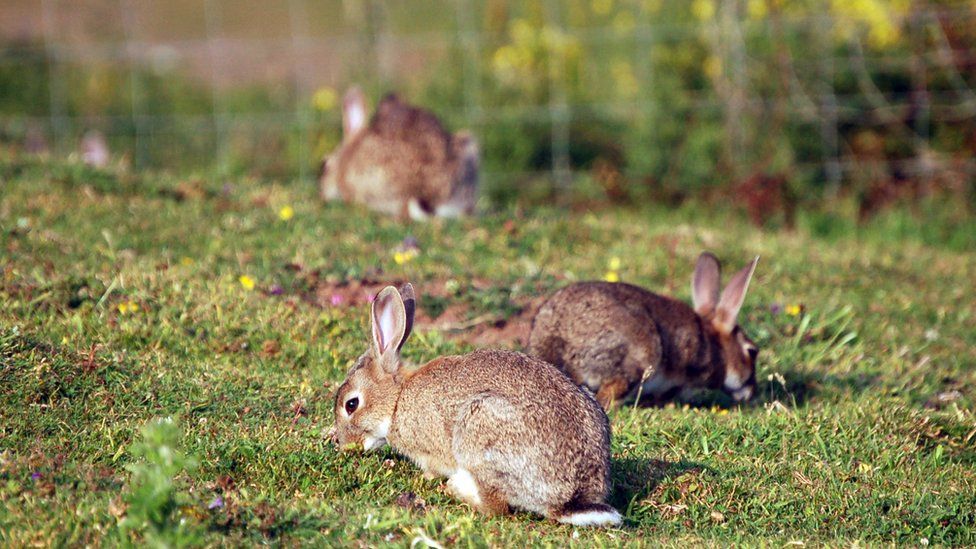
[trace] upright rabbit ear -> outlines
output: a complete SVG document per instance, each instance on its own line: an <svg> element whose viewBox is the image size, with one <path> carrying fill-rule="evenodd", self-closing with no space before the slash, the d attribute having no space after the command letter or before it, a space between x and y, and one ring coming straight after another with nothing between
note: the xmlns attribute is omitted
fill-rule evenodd
<svg viewBox="0 0 976 549"><path fill-rule="evenodd" d="M717 307L713 324L720 332L728 334L732 332L736 324L738 314L742 305L760 256L756 256L752 262L733 276L723 291Z"/></svg>
<svg viewBox="0 0 976 549"><path fill-rule="evenodd" d="M399 357L400 350L412 330L415 308L415 299L413 287L408 282L400 292L394 286L389 286L383 289L374 300L371 309L371 326L374 354L380 366L388 373L395 373L400 364Z"/></svg>
<svg viewBox="0 0 976 549"><path fill-rule="evenodd" d="M392 286L387 286L377 295L372 304L371 311L371 327L374 355L381 367L389 373L394 373L399 364L398 351L406 332L406 315L404 303L397 289Z"/></svg>
<svg viewBox="0 0 976 549"><path fill-rule="evenodd" d="M364 128L366 124L366 104L365 97L361 89L356 86L352 86L346 93L343 99L343 140L347 141L352 138Z"/></svg>
<svg viewBox="0 0 976 549"><path fill-rule="evenodd" d="M720 263L714 255L708 252L703 252L699 257L694 272L692 282L692 294L695 312L703 317L714 311L719 299L720 269Z"/></svg>
<svg viewBox="0 0 976 549"><path fill-rule="evenodd" d="M404 331L396 351L399 353L403 345L412 332L416 303L415 293L412 284L407 283L398 291L403 302L404 308L404 316L405 322Z"/></svg>

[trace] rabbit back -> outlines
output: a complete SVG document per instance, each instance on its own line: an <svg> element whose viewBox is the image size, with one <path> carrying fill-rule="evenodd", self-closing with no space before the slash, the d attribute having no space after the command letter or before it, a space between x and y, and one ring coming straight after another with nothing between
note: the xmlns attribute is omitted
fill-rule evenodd
<svg viewBox="0 0 976 549"><path fill-rule="evenodd" d="M517 507L550 516L558 516L574 498L591 503L603 502L609 490L609 424L605 414L595 401L549 364L512 351L482 350L467 355L437 359L422 368L405 382L390 432L390 444L422 466L440 474L451 476L461 471L477 479L481 490Z"/></svg>
<svg viewBox="0 0 976 549"><path fill-rule="evenodd" d="M570 285L558 291L541 307L534 320L529 343L529 353L557 366L577 383L585 385L597 393L598 400L605 406L614 398L634 396L639 390L659 396L669 396L704 371L700 366L705 339L700 319L692 308L679 301L625 283L583 282Z"/></svg>

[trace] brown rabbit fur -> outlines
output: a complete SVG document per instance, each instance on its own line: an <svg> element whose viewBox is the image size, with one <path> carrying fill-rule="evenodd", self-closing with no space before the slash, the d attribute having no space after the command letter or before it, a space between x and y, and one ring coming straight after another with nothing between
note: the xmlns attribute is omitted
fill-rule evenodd
<svg viewBox="0 0 976 549"><path fill-rule="evenodd" d="M434 115L428 111L406 104L393 94L387 95L380 103L375 114L367 125L365 98L361 91L354 87L347 92L343 104L343 140L339 147L324 160L320 177L321 195L326 200L340 199L364 204L372 209L405 218L423 220L433 216L454 217L472 214L477 197L479 154L477 141L468 132L448 133Z"/></svg>
<svg viewBox="0 0 976 549"><path fill-rule="evenodd" d="M755 389L755 365L758 348L735 322L758 258L733 277L719 298L720 266L715 256L706 252L699 257L692 284L695 309L680 301L625 283L589 282L576 283L558 291L543 304L534 319L529 342L529 353L553 364L564 371L576 382L596 392L597 400L606 408L618 401L646 395L659 404L691 388L723 389L736 400L750 399Z"/></svg>
<svg viewBox="0 0 976 549"><path fill-rule="evenodd" d="M551 365L514 351L480 350L466 355L441 357L413 370L404 366L398 354L411 329L415 304L412 286L408 284L400 291L387 286L374 301L371 312L373 344L358 360L337 392L332 440L341 448L375 449L387 442L398 452L410 458L429 476L447 476L451 491L479 511L492 514L508 512L512 506L575 525L604 525L620 523L620 514L604 502L609 490L610 431L607 417L595 400Z"/></svg>

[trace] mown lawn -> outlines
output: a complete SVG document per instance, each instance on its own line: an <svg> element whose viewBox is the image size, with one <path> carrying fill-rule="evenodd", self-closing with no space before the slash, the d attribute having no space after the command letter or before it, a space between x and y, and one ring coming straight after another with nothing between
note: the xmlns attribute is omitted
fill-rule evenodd
<svg viewBox="0 0 976 549"><path fill-rule="evenodd" d="M795 234L756 231L733 212L693 208L604 209L582 214L551 208L502 210L474 220L406 226L348 206L320 204L311 184L275 185L94 172L77 166L6 159L0 167L0 545L105 543L176 538L205 543L440 544L515 546L530 544L827 543L976 544L976 299L973 292L976 250L899 237L883 222L857 232L817 238L803 221ZM332 422L332 391L366 343L367 294L388 282L412 281L418 289L421 324L404 351L415 363L485 344L519 347L536 298L572 280L604 277L616 257L619 278L687 299L692 264L702 248L716 252L729 270L762 255L742 316L743 325L761 346L758 399L740 408L710 394L663 409L625 407L612 413L615 490L611 500L626 516L620 530L579 530L526 515L484 519L447 495L442 480L425 480L411 463L387 450L371 454L339 454L322 438ZM199 465L184 468L167 457L167 430ZM144 426L167 416L177 428L156 427L142 446L135 445ZM166 496L167 478L175 475L174 494ZM415 238L420 253L405 251Z"/></svg>

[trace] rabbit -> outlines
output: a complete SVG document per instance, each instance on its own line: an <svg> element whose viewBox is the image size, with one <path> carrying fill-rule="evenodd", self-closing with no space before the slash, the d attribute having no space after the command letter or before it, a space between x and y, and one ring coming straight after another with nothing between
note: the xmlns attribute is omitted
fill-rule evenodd
<svg viewBox="0 0 976 549"><path fill-rule="evenodd" d="M341 144L323 160L320 177L321 197L327 201L339 199L361 203L376 211L420 221L433 217L458 217L472 214L477 200L479 163L479 148L476 139L469 132L448 133L433 113L407 104L392 93L383 98L371 120L367 121L365 97L359 87L352 87L345 95L343 101L343 136Z"/></svg>
<svg viewBox="0 0 976 549"><path fill-rule="evenodd" d="M702 388L722 389L738 402L751 399L756 387L755 368L759 348L735 322L759 258L734 275L720 296L720 263L714 255L705 251L698 259L692 280L693 308L680 301L625 283L579 282L558 290L541 306L532 323L528 353L559 367L575 382L595 391L598 402L608 410L614 402L649 396L659 405L687 389Z"/></svg>
<svg viewBox="0 0 976 549"><path fill-rule="evenodd" d="M367 452L387 444L419 466L428 478L446 475L451 492L477 510L489 514L505 514L512 507L527 510L560 522L582 526L606 526L620 524L621 515L605 502L609 489L610 428L607 416L592 397L551 365L515 351L479 350L466 355L441 357L415 369L406 367L399 356L413 324L415 304L413 287L408 283L399 291L391 285L380 292L371 306L371 345L350 370L337 392L334 407L335 423L329 435L339 449L361 448Z"/></svg>

